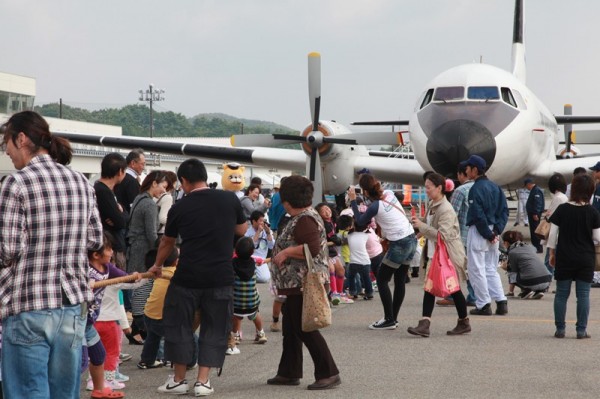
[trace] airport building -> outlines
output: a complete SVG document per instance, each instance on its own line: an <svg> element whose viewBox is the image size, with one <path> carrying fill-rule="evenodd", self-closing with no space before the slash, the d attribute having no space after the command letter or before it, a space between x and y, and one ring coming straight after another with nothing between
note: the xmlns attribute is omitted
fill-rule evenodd
<svg viewBox="0 0 600 399"><path fill-rule="evenodd" d="M34 78L0 72L0 123L4 123L13 113L33 109L36 92L36 82ZM74 155L70 167L83 173L92 181L99 177L101 160L108 152L120 152L126 157L127 150L79 144L73 144ZM120 126L107 125L46 117L52 132L85 133L106 136L122 136L122 130ZM257 176L262 179L264 188L272 188L273 185L278 184L282 176L289 175L292 171L272 169L254 166L246 166L245 174L248 184L252 176ZM179 164L188 157L184 156L146 153L147 171L160 169L176 171ZM224 147L230 147L229 138L153 138L157 141L183 142ZM203 160L206 164L209 176L209 182L216 182L220 188L223 161ZM0 176L12 173L14 168L10 158L2 151L0 157Z"/></svg>

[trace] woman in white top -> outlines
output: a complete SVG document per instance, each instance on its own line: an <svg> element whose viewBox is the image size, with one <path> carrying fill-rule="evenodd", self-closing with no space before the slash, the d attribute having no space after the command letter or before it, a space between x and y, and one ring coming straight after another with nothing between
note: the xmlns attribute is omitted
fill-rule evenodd
<svg viewBox="0 0 600 399"><path fill-rule="evenodd" d="M545 220L548 221L553 212L557 209L558 206L564 203L568 202L568 198L566 194L567 186L566 181L563 175L559 173L555 173L549 178L548 185L549 190L552 195L552 199L548 208L544 216ZM550 272L550 273L554 274L554 267L551 266L549 262L549 256L550 250L547 248L544 262L546 267ZM547 244L544 241L543 244Z"/></svg>
<svg viewBox="0 0 600 399"><path fill-rule="evenodd" d="M356 200L356 193L353 186L348 190L348 194L354 214L355 222L360 225L367 225L373 217L381 230L383 238L387 239L389 243L389 248L385 254L376 277L380 296L384 310L384 318L371 324L368 328L377 330L384 329L395 329L397 325L397 317L405 295L405 281L408 269L416 248L417 242L413 227L406 216L402 207L392 191L384 190L374 176L367 174L362 174L359 179L359 184L364 194L371 202L364 213L360 214ZM394 276L394 292L393 299L388 285L392 276Z"/></svg>

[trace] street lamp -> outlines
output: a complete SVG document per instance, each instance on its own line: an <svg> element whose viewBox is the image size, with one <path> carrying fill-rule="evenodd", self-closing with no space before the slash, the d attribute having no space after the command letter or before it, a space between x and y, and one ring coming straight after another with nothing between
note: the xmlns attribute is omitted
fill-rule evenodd
<svg viewBox="0 0 600 399"><path fill-rule="evenodd" d="M144 92L141 88L139 91L140 96L139 97L139 101L145 101L149 102L150 110L150 136L152 139L154 130L153 109L153 102L165 100L163 94L166 92L162 89L154 88L154 84L150 84L148 89Z"/></svg>

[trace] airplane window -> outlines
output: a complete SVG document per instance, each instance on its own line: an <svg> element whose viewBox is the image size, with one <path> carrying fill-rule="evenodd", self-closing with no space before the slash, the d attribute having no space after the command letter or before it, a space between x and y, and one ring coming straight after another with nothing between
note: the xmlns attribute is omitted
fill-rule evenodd
<svg viewBox="0 0 600 399"><path fill-rule="evenodd" d="M458 86L452 87L438 87L435 91L435 95L433 99L435 101L440 101L459 100L464 98L464 87Z"/></svg>
<svg viewBox="0 0 600 399"><path fill-rule="evenodd" d="M523 109L525 110L527 109L527 105L519 91L513 89L512 92L513 94L519 109Z"/></svg>
<svg viewBox="0 0 600 399"><path fill-rule="evenodd" d="M516 108L517 108L517 104L512 94L510 89L506 87L502 87L501 90L502 97L503 101Z"/></svg>
<svg viewBox="0 0 600 399"><path fill-rule="evenodd" d="M420 108L421 109L423 108L431 102L433 95L434 90L433 89L429 89L425 94L422 102Z"/></svg>
<svg viewBox="0 0 600 399"><path fill-rule="evenodd" d="M500 98L499 95L498 88L494 86L482 86L478 87L469 87L467 96L469 99L484 100L496 100Z"/></svg>

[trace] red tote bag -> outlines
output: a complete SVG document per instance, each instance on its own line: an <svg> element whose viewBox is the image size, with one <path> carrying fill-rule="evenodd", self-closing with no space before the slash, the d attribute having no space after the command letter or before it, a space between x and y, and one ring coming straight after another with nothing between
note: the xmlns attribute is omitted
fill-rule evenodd
<svg viewBox="0 0 600 399"><path fill-rule="evenodd" d="M440 234L438 233L437 241L431 264L425 281L424 290L435 296L444 298L458 291L460 288L458 276L455 268L450 260L445 242L442 239Z"/></svg>

